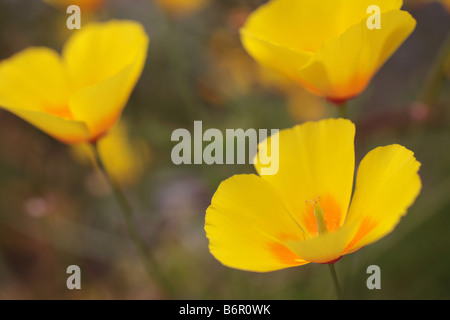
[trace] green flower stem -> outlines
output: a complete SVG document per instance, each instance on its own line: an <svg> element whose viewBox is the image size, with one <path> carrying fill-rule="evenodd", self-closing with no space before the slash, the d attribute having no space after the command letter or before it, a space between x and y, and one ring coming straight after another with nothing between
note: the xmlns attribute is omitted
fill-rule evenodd
<svg viewBox="0 0 450 320"><path fill-rule="evenodd" d="M339 115L341 118L348 119L348 103L346 102L343 103L335 106L338 108Z"/></svg>
<svg viewBox="0 0 450 320"><path fill-rule="evenodd" d="M328 264L330 272L335 290L337 299L340 300L341 300L341 294L340 287L338 281L336 272L335 268L334 263L332 264Z"/></svg>
<svg viewBox="0 0 450 320"><path fill-rule="evenodd" d="M172 297L174 294L173 288L159 266L158 262L148 249L141 237L135 222L133 210L119 184L109 173L105 167L101 157L96 143L92 144L94 152L96 165L105 177L109 184L120 208L124 218L128 232L135 247L138 252L146 270L146 271L151 279L157 280L160 286L168 296Z"/></svg>

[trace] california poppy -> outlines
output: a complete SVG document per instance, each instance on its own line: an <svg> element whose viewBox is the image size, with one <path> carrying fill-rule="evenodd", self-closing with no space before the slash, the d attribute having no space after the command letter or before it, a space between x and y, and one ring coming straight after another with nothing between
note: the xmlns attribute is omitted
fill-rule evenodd
<svg viewBox="0 0 450 320"><path fill-rule="evenodd" d="M360 94L366 87L373 76L411 33L415 27L416 23L409 13L400 10L403 0L272 0L252 13L241 31L242 43L249 54L260 63L279 72L292 79L313 93L325 97L332 102L341 103ZM371 14L368 8L375 4L380 10L380 29L371 29L366 25Z"/></svg>
<svg viewBox="0 0 450 320"><path fill-rule="evenodd" d="M73 35L66 44L61 56L52 49L41 47L28 48L10 58L0 62L0 106L22 118L51 136L65 143L94 142L107 132L118 120L142 72L146 58L149 39L142 25L131 21L111 21L104 23L95 23L87 25Z"/></svg>
<svg viewBox="0 0 450 320"><path fill-rule="evenodd" d="M391 145L374 149L367 154L359 165L353 197L352 194L355 164L354 143L355 127L351 121L342 119L328 119L317 122L310 122L278 132L279 150L279 171L274 175L236 175L221 183L213 197L206 214L205 228L211 253L226 266L256 272L266 272L311 263L333 263L342 257L380 239L392 231L420 193L421 182L418 172L420 165L411 151L400 145ZM268 153L272 137L259 144L259 152ZM264 165L255 160L256 170L260 173Z"/></svg>

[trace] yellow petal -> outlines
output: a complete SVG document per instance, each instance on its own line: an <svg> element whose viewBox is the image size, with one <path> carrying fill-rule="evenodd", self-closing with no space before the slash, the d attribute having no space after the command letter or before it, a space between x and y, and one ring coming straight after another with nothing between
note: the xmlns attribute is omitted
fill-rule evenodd
<svg viewBox="0 0 450 320"><path fill-rule="evenodd" d="M142 25L136 22L113 20L105 23L93 23L86 26L72 36L66 44L63 51L63 55L74 90L98 84L102 81L115 75L128 66L137 63L134 75L136 78L140 75L146 55L148 46L148 37Z"/></svg>
<svg viewBox="0 0 450 320"><path fill-rule="evenodd" d="M67 78L59 55L51 49L34 47L27 49L0 63L0 106L9 109L13 108L25 110L31 110L51 113L55 115L70 117L67 101L68 93L68 89Z"/></svg>
<svg viewBox="0 0 450 320"><path fill-rule="evenodd" d="M323 210L328 231L332 232L342 226L351 196L354 172L354 142L355 128L352 122L342 119L330 119L317 122L309 122L290 129L280 131L278 135L279 145L279 169L276 175L264 175L263 179L269 182L280 196L288 211L294 216L296 220L309 235L317 235L317 224L314 214L314 207L307 202L318 200ZM277 136L272 136L259 145L259 153L266 154L271 148L272 139ZM259 160L255 158L255 167L259 173L264 166Z"/></svg>
<svg viewBox="0 0 450 320"><path fill-rule="evenodd" d="M416 23L409 13L397 10L393 10L381 14L381 29L370 30L367 26L366 19L351 27L339 37L328 40L323 45L314 55L308 63L298 71L298 76L305 87L315 93L326 97L330 100L339 102L355 97L364 90L373 76L409 35L415 27Z"/></svg>
<svg viewBox="0 0 450 320"><path fill-rule="evenodd" d="M262 39L243 29L241 32L241 40L246 51L256 60L262 65L280 73L294 81L299 81L297 73L297 70L308 61L312 55L312 53L297 50L282 46L267 40Z"/></svg>
<svg viewBox="0 0 450 320"><path fill-rule="evenodd" d="M260 7L250 15L243 29L245 33L274 44L294 50L298 51L313 52L319 48L323 41L338 34L338 30L329 26L334 26L339 18L336 14L336 9L341 1L331 0L320 1L310 0L278 0L276 1L270 1Z"/></svg>
<svg viewBox="0 0 450 320"><path fill-rule="evenodd" d="M87 141L89 138L89 132L84 123L78 121L67 119L47 113L38 111L10 108L9 111L15 114L44 132L58 140L64 143L73 144Z"/></svg>
<svg viewBox="0 0 450 320"><path fill-rule="evenodd" d="M368 7L375 5L379 8L381 13L393 10L399 10L403 4L403 0L362 0L354 1L342 0L338 0L339 4L339 16L340 16L338 28L340 29L339 34L342 33L353 25L359 23L363 20L365 22L367 21L368 17L370 17L372 13L367 13Z"/></svg>
<svg viewBox="0 0 450 320"><path fill-rule="evenodd" d="M113 21L103 24L93 24L85 27L69 40L64 49L64 56L74 88L74 94L70 100L70 109L75 118L86 123L94 140L106 132L116 121L120 115L136 83L142 72L147 54L148 38L142 26L138 23L126 21Z"/></svg>
<svg viewBox="0 0 450 320"><path fill-rule="evenodd" d="M212 200L211 204L206 213L205 230L210 242L209 247L212 254L221 262L227 266L239 269L258 272L266 272L307 263L287 248L282 242L290 240L297 241L304 239L303 233L294 220L287 212L274 190L266 181L255 175L237 175L221 183Z"/></svg>
<svg viewBox="0 0 450 320"><path fill-rule="evenodd" d="M119 118L123 109L126 104L132 89L129 86L129 80L134 66L130 65L115 75L103 81L96 85L80 90L70 98L70 108L74 117L85 122L90 132L91 138L90 140L94 141L106 133L116 122Z"/></svg>
<svg viewBox="0 0 450 320"><path fill-rule="evenodd" d="M357 225L346 226L333 233L322 235L303 241L287 241L286 244L290 249L298 255L303 257L306 260L315 263L329 263L334 261L342 256L346 247L354 236L357 229Z"/></svg>
<svg viewBox="0 0 450 320"><path fill-rule="evenodd" d="M250 15L245 25L241 30L241 40L246 51L257 61L261 64L277 71L294 80L298 79L297 72L299 68L307 62L312 55L311 51L321 44L315 34L311 37L311 32L304 32L304 30L315 30L319 33L327 28L323 24L317 23L316 15L311 15L310 11L306 9L308 5L305 1L279 0L277 1L271 1L260 7ZM322 15L330 9L324 5L321 10L316 11L317 15ZM321 3L319 0L315 3Z"/></svg>
<svg viewBox="0 0 450 320"><path fill-rule="evenodd" d="M345 251L352 252L363 246L376 241L392 231L419 194L421 187L421 182L418 172L420 165L411 151L399 145L392 145L377 148L368 153L362 161L358 170L355 191L349 211L346 223L353 224L359 221L361 225L355 237Z"/></svg>
<svg viewBox="0 0 450 320"><path fill-rule="evenodd" d="M372 5L377 5L382 13L383 12L401 8L402 0L360 0L356 1L340 0L324 0L320 1L312 0L278 0L270 1L260 7L250 15L243 29L247 33L277 45L299 51L314 52L318 50L325 41L337 37L345 31L351 26L360 22L368 17L367 8Z"/></svg>

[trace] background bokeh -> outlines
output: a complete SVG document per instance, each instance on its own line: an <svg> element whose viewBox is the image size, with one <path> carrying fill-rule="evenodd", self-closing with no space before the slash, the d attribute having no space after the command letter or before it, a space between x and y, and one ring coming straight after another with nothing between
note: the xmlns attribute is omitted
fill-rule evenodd
<svg viewBox="0 0 450 320"><path fill-rule="evenodd" d="M110 143L105 142L102 153L108 166L120 179L135 210L141 234L175 288L175 299L334 299L331 278L325 265L310 265L264 274L252 273L225 268L210 255L204 229L204 215L213 194L221 181L237 173L255 173L251 165L173 165L171 159L171 133L178 128L193 129L193 120L203 120L203 128L283 129L305 121L338 116L335 107L261 68L246 54L241 45L238 31L251 11L265 1L255 0L168 1L160 0L105 0L98 9L82 15L82 26L91 20L130 19L141 21L152 39L144 72L125 110L120 127ZM61 144L8 112L0 110L0 299L158 299L167 298L147 276L124 227L123 219L106 183L96 172L82 146L74 148ZM342 258L336 266L345 299L450 299L450 92L449 88L450 66L449 46L450 16L443 2L405 0L405 7L417 19L417 27L413 34L376 75L367 90L349 104L349 117L357 126L356 146L357 164L367 152L377 146L398 143L412 150L422 165L420 173L423 183L421 195L393 233L380 241ZM65 8L40 1L18 0L0 0L0 60L30 46L47 46L59 51L73 31L67 29ZM82 270L82 290L69 291L66 286L66 267L77 264ZM366 286L366 268L373 264L381 266L382 289L370 291Z"/></svg>

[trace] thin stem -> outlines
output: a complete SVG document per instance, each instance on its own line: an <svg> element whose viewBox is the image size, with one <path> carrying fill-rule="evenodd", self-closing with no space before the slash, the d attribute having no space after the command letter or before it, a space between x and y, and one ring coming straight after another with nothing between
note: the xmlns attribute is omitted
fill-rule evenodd
<svg viewBox="0 0 450 320"><path fill-rule="evenodd" d="M332 279L336 294L338 300L341 300L341 294L340 287L338 281L334 264L328 264Z"/></svg>
<svg viewBox="0 0 450 320"><path fill-rule="evenodd" d="M132 241L140 256L146 270L150 278L158 280L160 286L164 289L166 294L173 297L174 291L171 285L160 268L158 263L145 244L140 235L134 219L134 213L132 208L121 188L118 182L110 175L103 162L96 143L92 143L96 165L105 177L109 184L120 208L126 224L127 229Z"/></svg>
<svg viewBox="0 0 450 320"><path fill-rule="evenodd" d="M344 103L336 105L336 106L338 109L339 115L341 118L348 119L348 104L349 103L345 102Z"/></svg>

